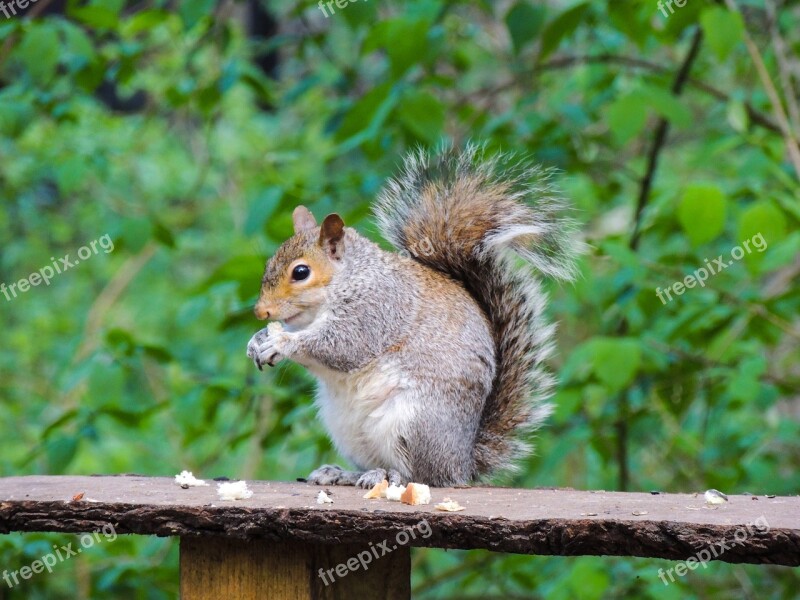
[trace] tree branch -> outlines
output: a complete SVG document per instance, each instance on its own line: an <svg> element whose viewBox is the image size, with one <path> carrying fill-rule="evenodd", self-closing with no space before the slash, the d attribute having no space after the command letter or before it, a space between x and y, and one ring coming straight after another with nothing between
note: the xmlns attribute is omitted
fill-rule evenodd
<svg viewBox="0 0 800 600"><path fill-rule="evenodd" d="M772 81L763 59L746 27L743 32L745 44L752 59L758 75L771 102L774 115L781 129L789 157L799 179L800 179L800 145L793 132L780 97ZM726 4L731 11L741 14L735 0L725 0Z"/></svg>
<svg viewBox="0 0 800 600"><path fill-rule="evenodd" d="M660 154L665 144L669 128L669 122L662 117L658 121L654 138L648 157L647 169L641 181L634 220L634 230L628 246L635 251L639 243L641 232L641 221L644 210L649 200ZM628 488L629 480L629 436L628 421L630 410L627 396L621 392L618 399L618 417L615 423L616 439L616 456L619 469L619 489L624 491ZM695 30L689 50L674 79L671 89L673 94L677 96L681 93L688 79L691 68L698 54L702 41L702 31L699 27ZM617 330L617 335L626 335L628 328L628 320L623 318ZM623 294L631 289L629 285Z"/></svg>
<svg viewBox="0 0 800 600"><path fill-rule="evenodd" d="M647 169L641 183L634 220L634 230L629 245L632 250L637 249L641 233L641 221L643 212L649 199L660 153L664 146L669 129L669 121L662 117L658 122L653 142L648 157ZM703 36L702 31L698 26L693 36L690 48L674 80L671 90L675 96L679 96L683 90L688 79L691 68L699 52Z"/></svg>
<svg viewBox="0 0 800 600"><path fill-rule="evenodd" d="M647 70L652 72L666 75L672 73L669 69L654 62L627 56L605 53L596 55L570 55L557 57L543 64L539 68L545 70L564 68L582 64L618 64ZM759 111L748 102L744 103L750 121L774 132L779 134L783 133L780 126L768 116ZM726 102L731 100L731 96L711 85L694 77L687 77L686 83L718 100Z"/></svg>

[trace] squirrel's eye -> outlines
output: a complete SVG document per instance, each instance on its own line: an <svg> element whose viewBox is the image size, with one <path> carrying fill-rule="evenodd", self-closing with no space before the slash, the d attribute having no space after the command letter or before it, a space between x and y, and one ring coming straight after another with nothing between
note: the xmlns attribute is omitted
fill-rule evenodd
<svg viewBox="0 0 800 600"><path fill-rule="evenodd" d="M310 274L310 269L307 265L301 264L296 266L295 266L292 272L292 281L301 281L307 279Z"/></svg>

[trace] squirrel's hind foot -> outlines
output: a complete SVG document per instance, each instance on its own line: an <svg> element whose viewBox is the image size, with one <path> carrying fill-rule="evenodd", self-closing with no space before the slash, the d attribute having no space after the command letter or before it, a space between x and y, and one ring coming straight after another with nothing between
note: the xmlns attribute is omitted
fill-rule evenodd
<svg viewBox="0 0 800 600"><path fill-rule="evenodd" d="M356 483L362 475L362 472L347 471L336 465L323 465L311 473L307 479L308 483L319 485L356 485Z"/></svg>

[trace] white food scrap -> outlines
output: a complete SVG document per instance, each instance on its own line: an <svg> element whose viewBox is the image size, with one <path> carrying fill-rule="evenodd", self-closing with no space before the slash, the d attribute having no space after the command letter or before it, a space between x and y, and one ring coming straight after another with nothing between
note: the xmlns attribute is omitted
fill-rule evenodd
<svg viewBox="0 0 800 600"><path fill-rule="evenodd" d="M217 491L221 500L238 500L247 499L253 496L253 492L248 487L246 481L239 481L235 482L227 482L219 483L217 487Z"/></svg>
<svg viewBox="0 0 800 600"><path fill-rule="evenodd" d="M386 498L391 501L400 502L402 494L406 491L406 486L398 486L393 484L388 486L385 493Z"/></svg>
<svg viewBox="0 0 800 600"><path fill-rule="evenodd" d="M317 497L317 504L320 504L333 503L333 499L331 499L325 491L320 491Z"/></svg>
<svg viewBox="0 0 800 600"><path fill-rule="evenodd" d="M460 511L465 510L465 507L461 506L458 502L449 498L445 498L440 504L435 505L435 509L442 511L449 512L456 512Z"/></svg>
<svg viewBox="0 0 800 600"><path fill-rule="evenodd" d="M192 487L207 486L210 485L203 480L198 479L194 477L192 472L185 470L184 469L181 473L175 476L175 483L183 487Z"/></svg>

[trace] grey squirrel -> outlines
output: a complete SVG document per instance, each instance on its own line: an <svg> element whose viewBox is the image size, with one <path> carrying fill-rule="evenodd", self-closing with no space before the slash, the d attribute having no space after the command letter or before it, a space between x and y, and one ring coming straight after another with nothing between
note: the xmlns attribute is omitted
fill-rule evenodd
<svg viewBox="0 0 800 600"><path fill-rule="evenodd" d="M520 256L539 274L570 280L575 274L574 258L581 245L574 238L574 223L562 214L566 206L549 184L549 172L502 154L489 157L481 147L470 145L460 152L447 147L432 156L420 150L407 156L400 176L387 182L374 207L381 232L401 253L389 253L344 224L339 215L329 214L319 226L307 208L298 206L293 214L295 232L267 263L255 316L274 321L249 341L247 353L260 369L286 358L305 366L319 381L316 407L338 451L358 467L358 472L327 464L309 474L309 483L352 485L369 488L387 478L391 484L412 481L435 486L461 485L513 467L513 462L530 451L522 435L537 428L552 410L548 398L555 380L542 363L551 354L554 328L544 317L546 298L535 273L519 264Z"/></svg>

